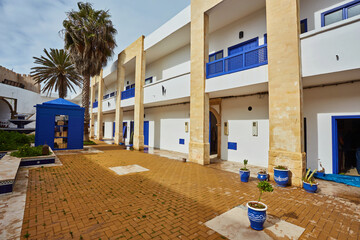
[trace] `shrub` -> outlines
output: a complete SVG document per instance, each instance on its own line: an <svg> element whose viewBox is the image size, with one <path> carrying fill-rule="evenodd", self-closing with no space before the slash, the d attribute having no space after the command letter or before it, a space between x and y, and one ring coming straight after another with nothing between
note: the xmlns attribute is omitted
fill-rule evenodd
<svg viewBox="0 0 360 240"><path fill-rule="evenodd" d="M93 141L89 140L90 141L85 141L84 140L83 145L95 145L97 144Z"/></svg>
<svg viewBox="0 0 360 240"><path fill-rule="evenodd" d="M0 151L16 150L19 147L24 145L28 145L31 143L31 139L34 137L30 137L27 135L16 132L14 132L0 131Z"/></svg>
<svg viewBox="0 0 360 240"><path fill-rule="evenodd" d="M288 170L288 167L281 165L277 165L275 168L275 169L284 170Z"/></svg>
<svg viewBox="0 0 360 240"><path fill-rule="evenodd" d="M30 147L29 145L25 145L20 147L19 147L18 151L12 152L11 155L12 156L20 158L25 157L42 156L42 145L35 147Z"/></svg>

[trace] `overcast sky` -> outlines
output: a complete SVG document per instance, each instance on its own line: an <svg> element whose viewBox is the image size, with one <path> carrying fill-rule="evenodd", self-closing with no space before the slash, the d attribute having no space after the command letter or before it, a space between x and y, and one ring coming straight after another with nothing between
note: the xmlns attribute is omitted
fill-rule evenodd
<svg viewBox="0 0 360 240"><path fill-rule="evenodd" d="M30 74L30 68L34 66L32 57L43 55L43 48L63 48L64 44L59 32L62 28L62 22L66 17L66 12L72 9L77 9L77 0L0 0L0 65L19 73ZM118 32L116 37L118 47L114 50L116 54L126 47L142 35L148 35L180 11L190 4L190 0L90 0L94 8L99 9L109 10L114 25ZM108 66L114 61L110 60Z"/></svg>

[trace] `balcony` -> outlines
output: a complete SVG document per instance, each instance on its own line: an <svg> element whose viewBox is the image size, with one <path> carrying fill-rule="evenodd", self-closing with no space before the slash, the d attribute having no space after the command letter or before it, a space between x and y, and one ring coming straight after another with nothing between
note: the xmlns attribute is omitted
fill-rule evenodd
<svg viewBox="0 0 360 240"><path fill-rule="evenodd" d="M131 88L127 90L121 92L121 100L123 100L127 99L132 98L135 96L135 88Z"/></svg>
<svg viewBox="0 0 360 240"><path fill-rule="evenodd" d="M241 71L265 65L268 63L267 44L265 44L258 47L236 54L211 62L206 64L206 77L211 78L223 75Z"/></svg>

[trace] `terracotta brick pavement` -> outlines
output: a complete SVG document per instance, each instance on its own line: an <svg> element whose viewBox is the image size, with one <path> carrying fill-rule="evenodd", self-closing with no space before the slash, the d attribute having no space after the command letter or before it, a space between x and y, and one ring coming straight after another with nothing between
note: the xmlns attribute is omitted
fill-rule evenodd
<svg viewBox="0 0 360 240"><path fill-rule="evenodd" d="M237 174L189 163L182 162L139 152L122 150L118 147L107 145L97 146L105 153L88 155L60 155L63 166L30 170L25 213L22 231L22 240L27 232L30 239L200 239L223 239L225 238L205 226L205 222L247 201L256 199L258 193L256 187L257 182L254 178L248 183L241 183ZM360 213L358 205L341 199L317 194L309 194L298 188L276 188L273 193L263 194L263 200L269 207L268 213L306 229L300 239L360 239ZM108 167L136 164L151 170L146 172L118 176Z"/></svg>

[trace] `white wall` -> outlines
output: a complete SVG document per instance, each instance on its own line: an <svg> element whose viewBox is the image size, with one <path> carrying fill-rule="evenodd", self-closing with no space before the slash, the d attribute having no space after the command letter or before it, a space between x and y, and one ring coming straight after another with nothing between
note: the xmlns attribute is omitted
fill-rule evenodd
<svg viewBox="0 0 360 240"><path fill-rule="evenodd" d="M265 8L264 8L242 19L237 20L234 22L210 34L209 41L209 52L210 54L224 49L224 57L228 56L227 48L232 46L256 37L259 37L259 45L262 45L264 42L264 35L266 32L266 19ZM239 34L240 30L244 32L244 38L239 40Z"/></svg>
<svg viewBox="0 0 360 240"><path fill-rule="evenodd" d="M115 120L115 114L113 113L111 114L104 114L103 117L103 121L105 126L104 133L104 139L112 139L113 137L113 123Z"/></svg>
<svg viewBox="0 0 360 240"><path fill-rule="evenodd" d="M190 131L190 104L180 104L171 106L145 109L145 117L144 121L149 121L149 146L166 150L188 153L189 137L190 132L185 133L185 122L189 122L189 131ZM179 139L185 139L185 145L179 144Z"/></svg>
<svg viewBox="0 0 360 240"><path fill-rule="evenodd" d="M222 104L222 128L221 157L222 159L236 162L243 162L244 159L248 159L250 164L260 166L267 167L268 163L269 137L269 127L268 104L268 95L264 95L260 97L257 96L223 99ZM258 121L258 137L252 136L252 121ZM228 142L237 142L237 150L228 150ZM224 122L228 122L229 132L228 136L224 135ZM250 105L252 107L252 111L247 110Z"/></svg>
<svg viewBox="0 0 360 240"><path fill-rule="evenodd" d="M356 69L360 69L360 60L359 56L360 50L360 43L359 45L360 37L360 16L350 19L342 21L344 22L335 23L336 26L341 25L340 27L334 28L331 26L324 27L322 31L315 34L310 33L302 35L301 43L302 71L304 77L328 73ZM343 25L348 22L352 22L348 24ZM338 61L336 55L338 55L339 59ZM356 18L358 21L353 22Z"/></svg>
<svg viewBox="0 0 360 240"><path fill-rule="evenodd" d="M315 168L319 169L318 160L319 158L324 168L325 166L326 173L332 173L332 139L331 116L360 115L360 83L354 83L352 84L348 84L318 88L304 90L304 116L307 120L307 159L308 167L315 169Z"/></svg>
<svg viewBox="0 0 360 240"><path fill-rule="evenodd" d="M190 72L190 45L186 45L188 46L183 47L156 61L146 66L146 74L145 78L153 77L153 82L175 77L182 74Z"/></svg>

